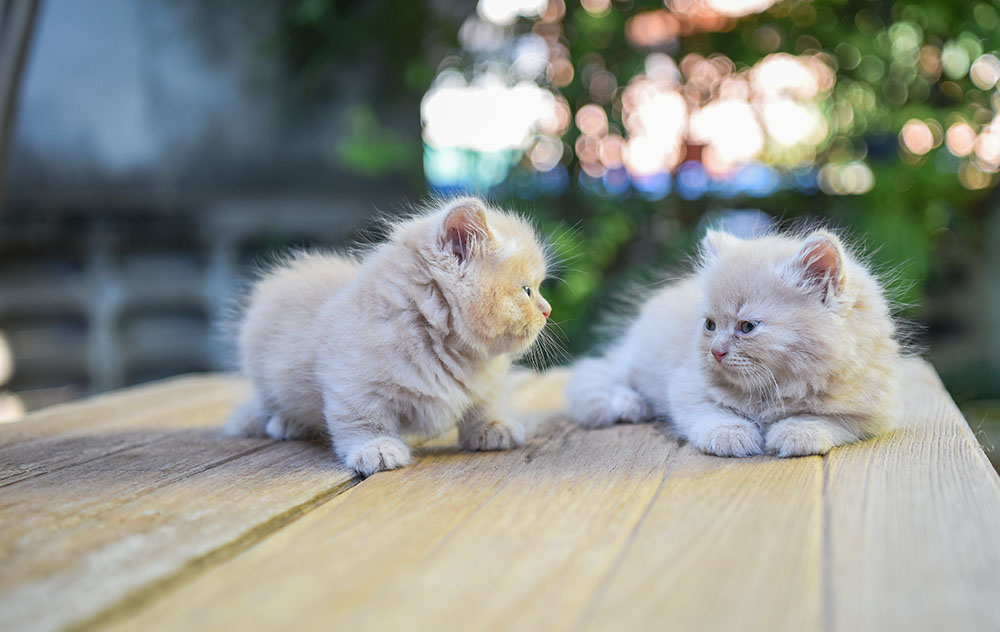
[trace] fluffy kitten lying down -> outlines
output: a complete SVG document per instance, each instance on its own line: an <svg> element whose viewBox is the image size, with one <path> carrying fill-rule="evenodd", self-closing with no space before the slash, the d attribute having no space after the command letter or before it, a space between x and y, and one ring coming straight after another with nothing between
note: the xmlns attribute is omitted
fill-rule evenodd
<svg viewBox="0 0 1000 632"><path fill-rule="evenodd" d="M546 261L533 228L521 218L490 208L475 198L453 200L436 211L398 225L389 239L362 258L330 254L301 254L266 274L254 287L239 335L242 369L253 380L254 396L233 414L226 427L229 434L291 439L328 435L336 454L350 467L364 475L409 464L410 452L399 433L434 434L458 422L461 445L470 450L509 449L524 442L524 428L498 414L496 399L513 354L523 353L535 341L551 311L538 289L546 274Z"/></svg>
<svg viewBox="0 0 1000 632"><path fill-rule="evenodd" d="M831 447L880 434L892 426L897 414L897 375L898 349L887 304L877 280L829 233L819 230L805 237L770 235L746 241L724 233L710 232L703 241L701 262L693 275L669 286L650 297L623 337L602 357L579 361L567 390L573 419L590 428L663 416L671 421L678 434L705 452L722 456L750 456L766 451L782 457L826 453Z"/></svg>

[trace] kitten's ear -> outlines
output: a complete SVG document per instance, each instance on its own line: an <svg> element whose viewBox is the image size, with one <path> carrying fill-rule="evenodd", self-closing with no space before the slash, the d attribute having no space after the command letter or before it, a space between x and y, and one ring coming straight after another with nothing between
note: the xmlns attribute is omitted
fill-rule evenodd
<svg viewBox="0 0 1000 632"><path fill-rule="evenodd" d="M721 253L741 241L739 238L725 232L709 229L701 242L701 255L704 262L712 261L719 257Z"/></svg>
<svg viewBox="0 0 1000 632"><path fill-rule="evenodd" d="M845 274L844 256L842 247L838 238L834 235L825 231L816 231L808 237L795 256L792 263L800 279L806 287L812 288L821 291L824 302L830 296L834 296L839 292L843 285Z"/></svg>
<svg viewBox="0 0 1000 632"><path fill-rule="evenodd" d="M461 263L467 260L473 251L475 244L488 238L490 234L484 207L479 200L462 200L448 211L444 220L441 235L442 245L445 250L455 256Z"/></svg>

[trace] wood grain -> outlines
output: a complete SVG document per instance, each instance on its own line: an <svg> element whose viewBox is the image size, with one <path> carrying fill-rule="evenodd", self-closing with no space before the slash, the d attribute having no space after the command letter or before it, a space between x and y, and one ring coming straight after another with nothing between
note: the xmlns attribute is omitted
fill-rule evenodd
<svg viewBox="0 0 1000 632"><path fill-rule="evenodd" d="M661 483L664 466L677 446L651 424L590 433L558 426L533 442L526 451L471 455L432 451L408 470L378 474L249 551L178 590L123 624L124 629L183 629L198 625L222 629L252 626L258 629L400 628L443 629L567 629L588 604L588 600L617 557ZM219 609L220 599L236 606Z"/></svg>
<svg viewBox="0 0 1000 632"><path fill-rule="evenodd" d="M57 405L31 413L18 422L0 425L0 446L5 448L24 441L37 441L57 435L62 436L73 433L93 434L126 429L175 428L196 427L201 421L206 406L217 408L221 406L224 411L220 420L227 414L232 403L247 396L250 388L245 380L231 375L188 375L100 395L81 401Z"/></svg>
<svg viewBox="0 0 1000 632"><path fill-rule="evenodd" d="M157 431L220 423L230 412L234 402L245 397L249 389L244 381L230 376L190 376L125 390L113 395L103 395L79 402L55 406L29 415L17 423L0 425L0 488L43 474L85 463L147 444L161 436Z"/></svg>
<svg viewBox="0 0 1000 632"><path fill-rule="evenodd" d="M826 502L829 578L827 622L831 630L1000 630L1000 481L968 426L929 365L915 360L906 363L904 428L882 438L836 450L826 460Z"/></svg>
<svg viewBox="0 0 1000 632"><path fill-rule="evenodd" d="M1000 618L1000 481L929 365L909 360L905 370L905 427L882 438L834 450L827 457L731 459L712 458L676 441L659 423L583 432L563 419L565 371L516 375L507 400L529 427L530 445L512 452L469 454L454 449L454 433L423 445L411 468L376 475L359 484L331 460L325 448L310 444L221 438L216 428L247 385L230 377L188 378L51 410L0 430L0 502L0 629L116 628L123 629L345 629L349 628L460 629L908 630L995 629Z"/></svg>
<svg viewBox="0 0 1000 632"><path fill-rule="evenodd" d="M579 625L585 629L650 629L665 626L680 630L817 630L821 628L822 544L822 468L820 456L781 461L773 458L727 459L705 456L688 445L676 455L661 489L622 558Z"/></svg>
<svg viewBox="0 0 1000 632"><path fill-rule="evenodd" d="M151 407L140 389L125 394L119 402L112 396L68 406L14 423L11 433L21 440L0 450L8 475L0 492L0 561L0 629L55 629L97 616L112 606L141 601L209 558L232 554L352 484L355 477L334 462L327 449L317 445L221 437L219 426L246 386L232 379L182 380L149 388Z"/></svg>

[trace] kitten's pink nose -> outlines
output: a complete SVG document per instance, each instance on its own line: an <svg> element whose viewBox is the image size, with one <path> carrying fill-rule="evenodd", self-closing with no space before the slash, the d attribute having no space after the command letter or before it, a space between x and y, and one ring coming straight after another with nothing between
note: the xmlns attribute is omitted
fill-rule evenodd
<svg viewBox="0 0 1000 632"><path fill-rule="evenodd" d="M715 359L720 363L721 363L723 359L727 354L727 350L712 349L711 352Z"/></svg>
<svg viewBox="0 0 1000 632"><path fill-rule="evenodd" d="M540 305L543 316L548 319L551 313L551 307L549 303L545 299L540 297L541 299L541 303Z"/></svg>
<svg viewBox="0 0 1000 632"><path fill-rule="evenodd" d="M544 318L548 319L551 313L551 309L546 309L542 311Z"/></svg>

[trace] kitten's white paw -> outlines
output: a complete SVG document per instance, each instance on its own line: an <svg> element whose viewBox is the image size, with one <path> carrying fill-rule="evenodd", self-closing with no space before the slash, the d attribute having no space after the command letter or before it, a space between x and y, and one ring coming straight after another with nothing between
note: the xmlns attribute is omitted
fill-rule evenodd
<svg viewBox="0 0 1000 632"><path fill-rule="evenodd" d="M306 423L296 420L290 420L278 414L274 414L268 419L265 427L265 431L268 437L275 439L284 441L289 440L308 440L317 438L321 435L317 428Z"/></svg>
<svg viewBox="0 0 1000 632"><path fill-rule="evenodd" d="M611 392L610 399L611 409L616 412L617 421L629 423L639 423L647 420L648 416L645 402L639 393L630 388L622 386L614 386Z"/></svg>
<svg viewBox="0 0 1000 632"><path fill-rule="evenodd" d="M730 423L722 423L706 430L697 446L707 453L727 457L744 457L762 454L764 442L761 434L756 425L748 421L737 420Z"/></svg>
<svg viewBox="0 0 1000 632"><path fill-rule="evenodd" d="M780 457L787 457L826 454L835 444L833 434L827 429L814 423L793 418L789 418L773 424L767 431L765 438L767 451Z"/></svg>
<svg viewBox="0 0 1000 632"><path fill-rule="evenodd" d="M398 438L392 437L377 437L349 451L345 459L346 465L366 477L383 470L396 469L408 465L411 461L411 455L408 446Z"/></svg>
<svg viewBox="0 0 1000 632"><path fill-rule="evenodd" d="M525 428L520 424L513 421L491 421L475 429L471 429L468 435L463 438L462 444L464 448L473 451L509 450L525 444Z"/></svg>
<svg viewBox="0 0 1000 632"><path fill-rule="evenodd" d="M267 421L265 428L267 436L273 439L282 440L287 440L291 438L288 433L288 429L284 420L280 415L274 413Z"/></svg>

